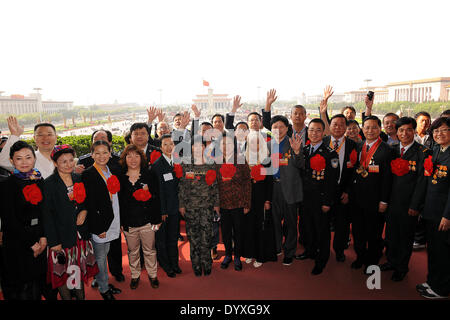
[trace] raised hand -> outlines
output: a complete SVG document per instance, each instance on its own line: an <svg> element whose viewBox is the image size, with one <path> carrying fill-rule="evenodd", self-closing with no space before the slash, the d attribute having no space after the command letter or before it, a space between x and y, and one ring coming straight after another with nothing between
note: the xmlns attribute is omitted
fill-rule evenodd
<svg viewBox="0 0 450 320"><path fill-rule="evenodd" d="M163 113L162 109L157 109L156 114L158 118L158 122L160 122L164 121L165 115L165 113Z"/></svg>
<svg viewBox="0 0 450 320"><path fill-rule="evenodd" d="M190 113L188 111L184 111L182 116L181 123L180 127L183 129L185 129L188 124L189 124L190 120Z"/></svg>
<svg viewBox="0 0 450 320"><path fill-rule="evenodd" d="M241 98L239 95L236 95L233 99L233 106L231 112L234 113L240 108L241 108L243 104L241 102L240 104Z"/></svg>
<svg viewBox="0 0 450 320"><path fill-rule="evenodd" d="M368 96L366 94L365 98L365 102L366 108L367 109L370 111L371 111L373 106L375 95L373 96L372 100L369 100ZM367 116L367 111L366 114Z"/></svg>
<svg viewBox="0 0 450 320"><path fill-rule="evenodd" d="M266 108L265 111L270 111L271 107L271 105L275 102L277 98L276 94L276 90L275 89L271 89L271 90L267 92L266 104Z"/></svg>
<svg viewBox="0 0 450 320"><path fill-rule="evenodd" d="M300 153L300 149L302 144L302 138L300 135L296 135L291 138L289 138L289 140L292 150L293 148L294 153L298 155Z"/></svg>
<svg viewBox="0 0 450 320"><path fill-rule="evenodd" d="M19 137L24 131L24 126L20 126L16 118L12 116L7 117L7 121L10 133L15 136Z"/></svg>
<svg viewBox="0 0 450 320"><path fill-rule="evenodd" d="M148 123L152 123L154 119L155 119L157 114L157 110L156 107L154 107L150 106L148 110L147 108L148 118Z"/></svg>
<svg viewBox="0 0 450 320"><path fill-rule="evenodd" d="M194 112L195 118L200 118L201 113L200 111L194 103L191 107L192 111Z"/></svg>
<svg viewBox="0 0 450 320"><path fill-rule="evenodd" d="M332 87L328 85L327 85L324 90L324 100L327 101L328 101L329 98L334 94L333 87Z"/></svg>

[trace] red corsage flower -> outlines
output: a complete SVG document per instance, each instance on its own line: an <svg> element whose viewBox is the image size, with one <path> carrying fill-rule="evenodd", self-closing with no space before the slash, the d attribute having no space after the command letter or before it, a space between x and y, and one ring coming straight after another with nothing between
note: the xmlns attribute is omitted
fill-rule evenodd
<svg viewBox="0 0 450 320"><path fill-rule="evenodd" d="M312 170L319 171L324 170L326 166L326 161L324 157L319 154L316 155L310 159L310 165Z"/></svg>
<svg viewBox="0 0 450 320"><path fill-rule="evenodd" d="M230 164L226 163L221 165L220 172L223 178L229 180L235 175L236 171L236 167L232 164Z"/></svg>
<svg viewBox="0 0 450 320"><path fill-rule="evenodd" d="M354 148L350 154L349 159L353 167L354 165L355 167L357 160L357 153L355 149Z"/></svg>
<svg viewBox="0 0 450 320"><path fill-rule="evenodd" d="M107 185L108 191L112 194L114 194L120 191L120 183L118 179L114 174L107 179Z"/></svg>
<svg viewBox="0 0 450 320"><path fill-rule="evenodd" d="M73 189L73 196L75 201L79 204L83 203L84 202L86 197L86 193L85 188L83 183L75 183Z"/></svg>
<svg viewBox="0 0 450 320"><path fill-rule="evenodd" d="M309 145L311 143L310 140L307 140L305 144L305 145Z"/></svg>
<svg viewBox="0 0 450 320"><path fill-rule="evenodd" d="M397 159L391 161L391 169L392 173L398 176L402 176L408 173L409 171L409 161L405 160L401 158L397 158Z"/></svg>
<svg viewBox="0 0 450 320"><path fill-rule="evenodd" d="M152 152L150 156L150 163L152 164L161 157L161 152L155 150L153 151Z"/></svg>
<svg viewBox="0 0 450 320"><path fill-rule="evenodd" d="M432 161L432 157L430 154L426 160L425 158L424 165L424 175L426 176L430 176L432 175L434 170L434 166Z"/></svg>
<svg viewBox="0 0 450 320"><path fill-rule="evenodd" d="M133 197L138 201L142 201L144 202L149 200L152 196L149 190L143 189L138 189L133 193Z"/></svg>
<svg viewBox="0 0 450 320"><path fill-rule="evenodd" d="M33 184L25 186L23 189L23 193L26 201L30 202L31 204L36 205L40 202L42 201L43 197L42 198L42 193L40 189L37 185L33 183Z"/></svg>
<svg viewBox="0 0 450 320"><path fill-rule="evenodd" d="M251 172L251 178L255 180L256 181L261 181L265 179L266 175L265 168L260 164L252 167Z"/></svg>
<svg viewBox="0 0 450 320"><path fill-rule="evenodd" d="M208 170L205 176L205 180L208 185L212 185L216 179L216 171L214 170Z"/></svg>
<svg viewBox="0 0 450 320"><path fill-rule="evenodd" d="M181 178L183 175L183 170L181 165L179 164L174 164L174 166L173 171L174 171L177 178Z"/></svg>
<svg viewBox="0 0 450 320"><path fill-rule="evenodd" d="M271 141L271 137L270 136L266 136L266 142L270 142Z"/></svg>

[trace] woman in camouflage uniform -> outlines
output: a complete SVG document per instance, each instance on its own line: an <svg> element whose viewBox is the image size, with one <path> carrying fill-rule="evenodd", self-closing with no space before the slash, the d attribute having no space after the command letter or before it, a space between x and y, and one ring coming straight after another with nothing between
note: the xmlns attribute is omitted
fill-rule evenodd
<svg viewBox="0 0 450 320"><path fill-rule="evenodd" d="M182 176L179 183L179 201L180 213L185 217L187 237L190 243L190 256L195 276L202 276L202 271L205 276L211 274L212 262L211 254L213 234L213 216L215 210L219 215L219 196L218 185L216 179L215 164L207 164L203 156L205 147L201 140L195 139L192 146L193 164L182 164Z"/></svg>

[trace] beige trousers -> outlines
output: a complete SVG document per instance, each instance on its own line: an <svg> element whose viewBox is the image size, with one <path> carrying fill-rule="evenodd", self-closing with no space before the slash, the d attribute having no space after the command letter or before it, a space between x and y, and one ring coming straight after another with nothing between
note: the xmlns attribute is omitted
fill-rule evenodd
<svg viewBox="0 0 450 320"><path fill-rule="evenodd" d="M155 245L155 231L151 230L151 224L147 224L136 228L130 227L128 232L124 231L128 249L129 264L132 278L135 279L139 277L141 272L140 255L140 246L142 245L144 255L145 265L148 275L152 278L157 278L157 259Z"/></svg>

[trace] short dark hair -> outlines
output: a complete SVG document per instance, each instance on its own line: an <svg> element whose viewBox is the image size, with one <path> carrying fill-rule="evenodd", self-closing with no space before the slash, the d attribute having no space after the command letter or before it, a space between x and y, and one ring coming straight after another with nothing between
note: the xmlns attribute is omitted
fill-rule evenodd
<svg viewBox="0 0 450 320"><path fill-rule="evenodd" d="M10 159L12 159L14 155L14 153L21 150L25 148L31 150L34 157L36 159L35 152L32 146L25 142L26 141L19 140L12 145L10 149Z"/></svg>
<svg viewBox="0 0 450 320"><path fill-rule="evenodd" d="M367 117L363 120L363 125L364 127L364 123L367 121L372 120L376 121L379 127L381 128L382 124L381 125L381 120L376 116L372 115Z"/></svg>
<svg viewBox="0 0 450 320"><path fill-rule="evenodd" d="M97 140L99 141L94 142L91 147L91 153L93 153L96 147L101 146L106 146L108 149L110 153L111 151L111 146L106 142L102 140Z"/></svg>
<svg viewBox="0 0 450 320"><path fill-rule="evenodd" d="M249 130L249 127L247 123L243 121L240 121L242 122L238 122L235 126L234 129L236 130L238 126L242 124L246 126L247 130Z"/></svg>
<svg viewBox="0 0 450 320"><path fill-rule="evenodd" d="M173 140L172 137L172 135L170 134L165 134L160 137L159 136L159 140L161 141L161 144L164 139L169 139Z"/></svg>
<svg viewBox="0 0 450 320"><path fill-rule="evenodd" d="M91 142L93 142L94 137L97 132L102 131L106 133L108 141L111 142L112 142L112 133L108 130L102 129L98 129L100 130L96 130L92 133L91 138Z"/></svg>
<svg viewBox="0 0 450 320"><path fill-rule="evenodd" d="M303 111L306 115L306 108L304 106L300 105L294 105L291 109L291 113L292 111L292 109L295 108L299 108L303 109Z"/></svg>
<svg viewBox="0 0 450 320"><path fill-rule="evenodd" d="M149 136L150 136L150 129L147 124L142 122L138 122L131 125L130 129L130 133L131 135L133 131L140 129L145 128Z"/></svg>
<svg viewBox="0 0 450 320"><path fill-rule="evenodd" d="M325 124L323 120L319 118L315 118L313 119L309 122L308 127L313 123L317 123L321 124L323 131L325 128Z"/></svg>
<svg viewBox="0 0 450 320"><path fill-rule="evenodd" d="M352 112L356 114L356 109L352 106L348 105L341 109L341 113L343 114L346 109L350 109Z"/></svg>
<svg viewBox="0 0 450 320"><path fill-rule="evenodd" d="M130 131L126 131L128 132L124 133L124 139L127 145L130 144L131 144L130 137L131 139L131 133Z"/></svg>
<svg viewBox="0 0 450 320"><path fill-rule="evenodd" d="M421 111L417 113L416 113L414 117L417 120L418 117L421 116L425 116L429 118L430 119L431 119L431 115L427 112L425 111Z"/></svg>
<svg viewBox="0 0 450 320"><path fill-rule="evenodd" d="M383 122L385 118L388 117L392 117L392 116L396 118L398 121L400 117L396 114L391 112L389 113L388 113L383 116Z"/></svg>
<svg viewBox="0 0 450 320"><path fill-rule="evenodd" d="M431 125L429 131L431 133L436 129L442 126L443 125L447 125L450 129L450 118L448 117L440 117L436 119L435 119Z"/></svg>
<svg viewBox="0 0 450 320"><path fill-rule="evenodd" d="M248 120L251 115L255 115L258 116L258 117L260 121L262 120L262 116L257 112L252 112L248 114L247 119Z"/></svg>
<svg viewBox="0 0 450 320"><path fill-rule="evenodd" d="M173 121L176 117L180 116L182 116L184 115L180 113L176 113L173 117Z"/></svg>
<svg viewBox="0 0 450 320"><path fill-rule="evenodd" d="M396 130L398 130L401 126L405 125L412 124L413 129L415 130L417 126L417 123L415 119L411 117L401 117L396 121L395 126Z"/></svg>
<svg viewBox="0 0 450 320"><path fill-rule="evenodd" d="M142 170L143 169L146 168L147 164L146 156L142 150L135 145L134 144L130 144L125 147L125 148L123 152L121 153L119 162L123 169L127 170L128 168L127 164L126 163L126 157L129 153L134 152L135 152L140 156L141 160L140 166Z"/></svg>
<svg viewBox="0 0 450 320"><path fill-rule="evenodd" d="M445 110L445 111L441 113L440 117L445 116L450 116L450 109L449 109Z"/></svg>
<svg viewBox="0 0 450 320"><path fill-rule="evenodd" d="M51 127L55 133L56 135L56 130L54 125L50 123L39 123L34 126L34 132L36 132L36 130L40 127Z"/></svg>
<svg viewBox="0 0 450 320"><path fill-rule="evenodd" d="M214 118L218 116L221 117L222 121L225 122L225 119L223 115L221 114L220 114L216 113L218 114L214 114L211 119L211 122L213 122Z"/></svg>
<svg viewBox="0 0 450 320"><path fill-rule="evenodd" d="M64 154L72 154L75 158L75 150L72 148L67 148L60 150L54 153L51 157L54 162L57 162L58 158Z"/></svg>
<svg viewBox="0 0 450 320"><path fill-rule="evenodd" d="M273 124L280 121L284 123L286 127L289 127L289 123L288 119L284 116L280 115L277 115L273 116L270 123L270 124L272 128Z"/></svg>
<svg viewBox="0 0 450 320"><path fill-rule="evenodd" d="M202 122L200 125L200 127L204 125L210 126L212 129L213 125L211 123L206 121L207 122Z"/></svg>
<svg viewBox="0 0 450 320"><path fill-rule="evenodd" d="M348 120L348 122L347 126L349 126L353 124L356 124L358 127L359 129L360 126L358 122L358 121L351 119L353 120Z"/></svg>
<svg viewBox="0 0 450 320"><path fill-rule="evenodd" d="M349 122L346 117L342 114L337 114L333 116L332 117L330 120L330 125L332 121L337 118L341 118L345 120L345 123L347 127L349 123Z"/></svg>

